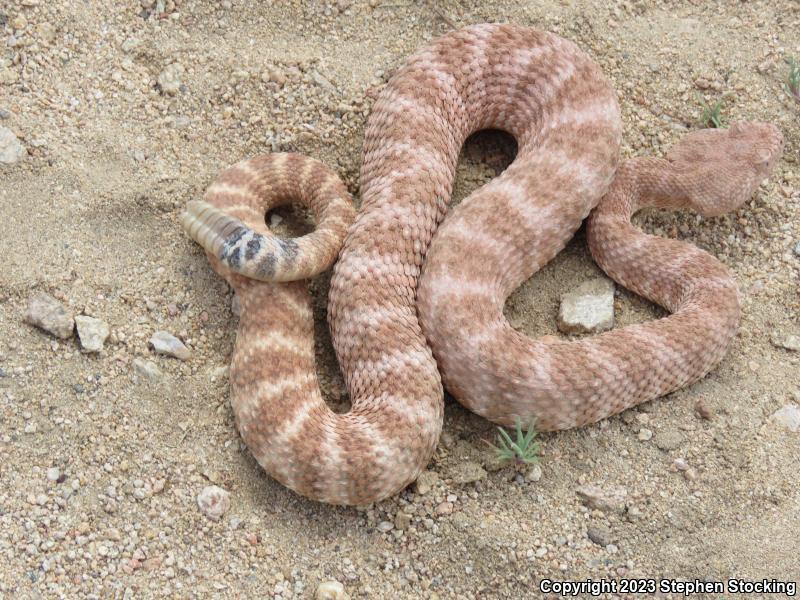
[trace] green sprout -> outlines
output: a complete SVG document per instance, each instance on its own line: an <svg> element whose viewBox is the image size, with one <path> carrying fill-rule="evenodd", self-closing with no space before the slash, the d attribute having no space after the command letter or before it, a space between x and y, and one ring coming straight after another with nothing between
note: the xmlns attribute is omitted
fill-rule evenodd
<svg viewBox="0 0 800 600"><path fill-rule="evenodd" d="M786 61L789 66L789 75L785 84L786 89L790 96L794 97L794 100L800 102L800 65L797 64L794 58L787 58Z"/></svg>
<svg viewBox="0 0 800 600"><path fill-rule="evenodd" d="M711 107L702 97L698 95L698 96L703 106L703 112L700 121L702 125L706 127L721 128L723 125L723 120L721 112L722 106L725 99L724 95Z"/></svg>
<svg viewBox="0 0 800 600"><path fill-rule="evenodd" d="M499 433L497 437L498 442L497 446L492 445L496 452L499 460L505 462L513 462L519 465L523 464L530 465L537 463L540 458L541 448L539 444L535 439L537 434L534 427L534 421L529 425L526 432L523 431L521 420L517 417L516 422L516 440L512 439L508 432L503 427L498 427Z"/></svg>

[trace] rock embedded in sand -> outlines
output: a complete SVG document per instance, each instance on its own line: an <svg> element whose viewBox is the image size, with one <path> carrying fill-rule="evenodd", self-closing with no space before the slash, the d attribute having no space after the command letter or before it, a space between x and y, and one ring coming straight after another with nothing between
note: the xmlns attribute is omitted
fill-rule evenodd
<svg viewBox="0 0 800 600"><path fill-rule="evenodd" d="M67 339L72 336L75 324L73 318L61 303L45 292L29 299L27 310L24 316L24 321L62 339Z"/></svg>
<svg viewBox="0 0 800 600"><path fill-rule="evenodd" d="M581 501L586 507L608 513L620 513L624 512L627 493L625 488L616 486L612 487L602 488L596 485L589 484L579 487L576 492Z"/></svg>
<svg viewBox="0 0 800 600"><path fill-rule="evenodd" d="M149 340L156 353L172 356L181 360L188 360L191 356L190 350L177 338L168 332L161 330L154 333Z"/></svg>
<svg viewBox="0 0 800 600"><path fill-rule="evenodd" d="M792 403L790 403L773 413L770 417L770 421L791 432L795 433L800 432L800 407Z"/></svg>
<svg viewBox="0 0 800 600"><path fill-rule="evenodd" d="M458 463L452 470L450 476L454 483L458 485L464 485L485 479L487 475L486 471L476 462L468 461L466 462Z"/></svg>
<svg viewBox="0 0 800 600"><path fill-rule="evenodd" d="M158 78L158 84L161 90L164 94L173 95L177 94L180 89L181 83L181 78L185 71L185 69L180 63L172 63L163 69Z"/></svg>
<svg viewBox="0 0 800 600"><path fill-rule="evenodd" d="M613 542L613 535L611 531L607 526L600 524L589 526L587 530L587 535L591 541L600 546L605 547Z"/></svg>
<svg viewBox="0 0 800 600"><path fill-rule="evenodd" d="M0 127L0 163L13 164L22 159L27 153L26 149L21 143L13 132L9 129L4 127Z"/></svg>
<svg viewBox="0 0 800 600"><path fill-rule="evenodd" d="M108 337L110 332L108 324L101 320L93 317L80 315L75 317L75 323L79 339L83 350L87 352L99 352L103 350L105 341Z"/></svg>
<svg viewBox="0 0 800 600"><path fill-rule="evenodd" d="M771 337L771 341L774 346L795 352L800 351L800 336L791 334L781 331L775 331Z"/></svg>
<svg viewBox="0 0 800 600"><path fill-rule="evenodd" d="M207 516L213 520L218 521L230 508L230 493L216 485L204 487L197 497L197 504L201 511Z"/></svg>
<svg viewBox="0 0 800 600"><path fill-rule="evenodd" d="M604 277L598 277L583 283L578 287L562 296L558 319L558 327L560 331L571 334L580 333L595 333L610 330L614 323L614 285L612 281Z"/></svg>
<svg viewBox="0 0 800 600"><path fill-rule="evenodd" d="M438 481L438 475L431 471L423 471L414 483L414 487L417 494L422 495L426 495L431 491Z"/></svg>
<svg viewBox="0 0 800 600"><path fill-rule="evenodd" d="M314 596L315 600L349 600L349 596L346 592L344 586L338 581L333 580L323 582L318 586Z"/></svg>
<svg viewBox="0 0 800 600"><path fill-rule="evenodd" d="M155 363L141 358L135 358L132 362L134 373L138 376L142 376L153 382L159 380L162 376L162 374Z"/></svg>

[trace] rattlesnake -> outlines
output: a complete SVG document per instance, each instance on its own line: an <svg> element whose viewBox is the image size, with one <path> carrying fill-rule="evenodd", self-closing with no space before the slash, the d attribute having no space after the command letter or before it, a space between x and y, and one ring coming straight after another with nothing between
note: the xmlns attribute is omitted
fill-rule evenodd
<svg viewBox="0 0 800 600"><path fill-rule="evenodd" d="M411 56L391 79L374 106L365 131L361 177L362 204L354 222L350 199L340 179L320 162L294 154L272 154L244 161L222 172L201 201L190 202L182 222L187 232L206 249L213 267L236 289L242 308L230 374L232 404L240 433L258 462L276 479L304 496L334 504L364 504L393 495L415 479L431 458L442 427L443 393L437 360L449 390L466 406L499 423L536 418L539 429L561 429L592 422L696 380L720 360L737 327L739 311L736 287L726 268L707 254L683 243L646 236L629 225L630 214L645 205L693 209L710 216L733 208L748 198L779 157L783 138L768 124L739 124L726 131L702 131L688 135L666 158L619 161L621 122L615 94L598 67L572 43L556 35L513 25L482 24L449 33ZM604 201L589 220L588 238L594 257L609 274L629 288L676 313L669 317L576 342L530 340L513 330L502 315L503 302L516 287L557 253L605 193ZM504 129L517 139L519 153L505 172L462 202L433 237L447 210L459 151L468 134L486 128ZM304 279L331 265L344 239L330 286L329 325L353 408L346 414L334 414L322 399L315 373L312 313ZM291 200L307 205L318 221L315 232L291 241L274 237L264 223L265 211Z"/></svg>

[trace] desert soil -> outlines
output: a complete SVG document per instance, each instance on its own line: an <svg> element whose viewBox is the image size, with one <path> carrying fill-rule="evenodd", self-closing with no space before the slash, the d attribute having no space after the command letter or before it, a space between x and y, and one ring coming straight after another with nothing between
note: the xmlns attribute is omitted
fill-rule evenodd
<svg viewBox="0 0 800 600"><path fill-rule="evenodd" d="M800 330L798 285L800 269L800 106L785 90L790 55L800 60L800 15L795 1L576 1L383 0L326 2L1 0L0 5L0 126L9 129L26 151L0 168L0 598L313 598L322 582L338 581L350 598L539 598L538 581L632 577L797 580L800 573L800 437L770 417L779 409L800 402L800 354L779 345ZM181 206L201 193L223 166L269 150L293 150L315 156L339 171L357 197L361 134L374 99L405 55L454 26L504 20L544 28L574 40L597 60L617 88L625 122L625 155L661 155L700 120L703 104L723 99L721 118L771 121L783 130L787 147L773 177L736 214L706 220L685 214L649 213L637 219L647 231L689 241L713 253L732 269L740 285L744 307L741 331L721 365L697 384L590 427L543 436L539 468L498 467L486 442L495 440L495 427L447 398L444 433L424 480L392 499L360 509L323 506L296 496L265 475L239 441L229 406L226 369L236 332L230 292L177 223ZM562 254L510 297L506 313L514 326L531 335L555 334L559 296L599 273L580 233ZM72 315L93 315L112 330L101 353L84 353L77 338L58 339L22 321L29 299L42 291L56 297ZM513 144L500 134L480 134L467 143L459 169L456 199L496 175L513 156ZM338 408L347 404L324 325L326 278L314 282L321 384ZM658 317L661 311L619 288L615 299L617 326ZM230 509L216 522L198 509L197 494L212 484L229 492ZM188 361L155 354L147 340L159 329L177 335L192 351ZM578 491L595 485L610 505L591 509ZM305 227L302 216L287 212L283 224Z"/></svg>

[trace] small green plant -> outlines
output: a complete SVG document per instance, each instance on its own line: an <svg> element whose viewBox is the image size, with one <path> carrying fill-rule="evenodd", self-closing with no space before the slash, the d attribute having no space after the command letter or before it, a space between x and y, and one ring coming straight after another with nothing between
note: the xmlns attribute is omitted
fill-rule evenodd
<svg viewBox="0 0 800 600"><path fill-rule="evenodd" d="M706 127L721 128L723 125L723 120L721 112L725 97L723 96L711 107L702 97L698 95L698 97L703 107L703 112L700 121L702 125Z"/></svg>
<svg viewBox="0 0 800 600"><path fill-rule="evenodd" d="M534 427L535 422L531 422L527 429L527 433L523 431L521 420L517 418L516 423L516 439L512 439L508 432L503 427L498 427L497 446L492 445L497 454L497 458L504 462L514 462L518 465L524 464L531 465L538 462L540 458L541 448L539 444L535 439L537 434Z"/></svg>
<svg viewBox="0 0 800 600"><path fill-rule="evenodd" d="M785 87L790 96L794 98L794 100L800 102L800 65L796 63L795 58L787 58L786 61L789 66L789 73Z"/></svg>

